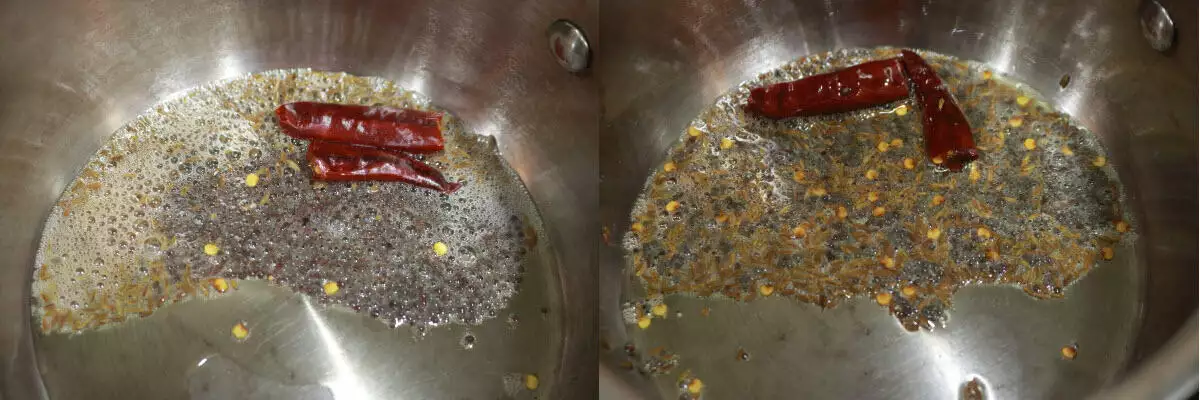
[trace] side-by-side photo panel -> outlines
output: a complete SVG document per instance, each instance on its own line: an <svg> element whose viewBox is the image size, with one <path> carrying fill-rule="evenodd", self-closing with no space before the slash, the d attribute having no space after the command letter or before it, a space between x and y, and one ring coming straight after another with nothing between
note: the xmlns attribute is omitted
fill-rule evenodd
<svg viewBox="0 0 1200 400"><path fill-rule="evenodd" d="M1194 398L1197 373L1196 60L1195 5L1184 2L1062 2L718 1L604 1L600 21L605 41L597 66L602 79L601 222L606 235L600 256L601 399L657 399L817 398L821 399Z"/></svg>
<svg viewBox="0 0 1200 400"><path fill-rule="evenodd" d="M598 5L584 1L184 1L143 2L95 1L10 2L0 6L6 57L0 64L0 141L7 154L0 163L0 246L6 255L0 278L0 399L594 399L597 385L596 287L598 84L590 69Z"/></svg>

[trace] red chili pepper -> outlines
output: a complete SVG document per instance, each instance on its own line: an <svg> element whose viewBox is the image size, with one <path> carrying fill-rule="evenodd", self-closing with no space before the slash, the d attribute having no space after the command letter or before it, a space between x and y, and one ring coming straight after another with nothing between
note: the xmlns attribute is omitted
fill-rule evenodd
<svg viewBox="0 0 1200 400"><path fill-rule="evenodd" d="M807 77L799 80L752 89L745 111L773 119L847 112L884 104L908 97L909 90L899 58L864 63L834 72Z"/></svg>
<svg viewBox="0 0 1200 400"><path fill-rule="evenodd" d="M443 192L447 194L452 193L461 187L461 183L447 181L440 172L432 167L401 152L331 142L313 141L308 147L307 158L316 180L333 181L398 181Z"/></svg>
<svg viewBox="0 0 1200 400"><path fill-rule="evenodd" d="M915 88L917 100L921 105L925 147L927 153L936 164L940 160L942 165L953 171L961 170L965 164L977 159L978 155L968 121L943 83L934 70L917 54L908 50L902 50L902 57L905 70Z"/></svg>
<svg viewBox="0 0 1200 400"><path fill-rule="evenodd" d="M305 140L316 140L361 145L418 153L436 152L443 149L444 141L441 132L442 113L397 108L305 102L283 104L275 110L284 132L290 136Z"/></svg>

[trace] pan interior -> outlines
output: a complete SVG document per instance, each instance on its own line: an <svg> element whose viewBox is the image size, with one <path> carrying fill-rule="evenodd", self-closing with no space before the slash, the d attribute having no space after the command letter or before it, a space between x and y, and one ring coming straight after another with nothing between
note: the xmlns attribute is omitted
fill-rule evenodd
<svg viewBox="0 0 1200 400"><path fill-rule="evenodd" d="M307 397L408 393L531 393L521 382L526 374L553 375L557 327L547 314L555 293L541 221L521 181L501 157L492 138L471 134L453 114L438 109L423 96L383 79L304 70L278 70L210 84L185 93L155 107L122 128L97 152L61 197L45 226L33 284L36 339L43 374L55 398L118 395L119 385L99 383L139 374L175 380L174 384L134 384L134 393L154 397L178 395L179 389L202 398L242 397L237 385L220 389L222 380L240 381L241 390L262 390L264 394ZM305 144L282 134L272 112L277 105L294 101L319 101L426 109L444 112L446 151L422 158L465 187L450 196L396 183L314 183L305 165ZM96 351L135 355L127 366L101 374L89 373L63 360ZM433 371L393 360L438 352L461 353L460 366ZM531 357L493 363L472 363L527 349L536 349ZM460 375L483 381L448 391L437 386ZM407 386L388 377L397 372L425 383ZM180 346L177 352L146 351L145 346ZM89 384L65 385L81 378Z"/></svg>
<svg viewBox="0 0 1200 400"><path fill-rule="evenodd" d="M1043 97L981 64L932 53L922 53L945 80L971 122L981 158L958 174L939 170L923 153L919 105L907 100L848 115L769 121L746 115L741 108L750 88L843 68L870 59L895 56L895 48L846 50L809 56L762 75L726 93L692 122L652 172L633 210L625 243L629 275L622 315L628 328L625 366L651 378L665 396L690 396L688 383L698 378L718 398L745 392L767 397L809 391L844 397L870 396L875 387L896 388L895 396L950 396L968 382L1023 396L1046 396L1013 386L1048 379L996 367L1007 363L1101 383L1113 376L1125 360L1136 319L1138 278L1132 222L1121 186L1097 137L1039 99ZM1086 366L1063 358L1063 348L1094 351L1103 362ZM1011 330L1039 332L1034 343L1009 343ZM995 326L1001 315L1030 322L1018 327ZM1094 298L1098 286L1120 286L1114 297ZM1086 330L1102 319L1116 329L1104 333ZM995 346L1017 345L1037 351L1006 353ZM810 377L771 373L791 368L814 374ZM869 387L853 383L864 377L880 383Z"/></svg>

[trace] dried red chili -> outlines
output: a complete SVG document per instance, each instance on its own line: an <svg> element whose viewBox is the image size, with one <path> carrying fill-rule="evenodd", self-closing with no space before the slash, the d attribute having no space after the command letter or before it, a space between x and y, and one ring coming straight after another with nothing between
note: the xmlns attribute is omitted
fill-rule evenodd
<svg viewBox="0 0 1200 400"><path fill-rule="evenodd" d="M914 85L917 99L922 108L922 117L925 147L928 155L936 164L939 160L943 166L953 171L961 170L965 164L977 159L978 155L968 121L956 102L934 70L917 54L908 50L903 50L901 55L906 73Z"/></svg>
<svg viewBox="0 0 1200 400"><path fill-rule="evenodd" d="M308 148L307 157L315 179L329 181L398 181L447 193L452 193L461 187L461 183L447 181L439 171L405 153L387 150L333 142L313 141Z"/></svg>
<svg viewBox="0 0 1200 400"><path fill-rule="evenodd" d="M909 90L899 58L864 63L834 72L807 77L799 80L752 89L745 108L747 112L774 119L827 114L852 111L900 100L908 96Z"/></svg>
<svg viewBox="0 0 1200 400"><path fill-rule="evenodd" d="M745 108L747 112L774 119L845 112L881 105L907 97L909 92L907 82L912 81L921 107L926 151L933 161L955 172L978 157L968 121L956 102L934 70L917 53L903 49L901 57L864 63L834 72L807 77L799 80L752 89Z"/></svg>
<svg viewBox="0 0 1200 400"><path fill-rule="evenodd" d="M443 149L444 141L441 132L442 113L387 107L304 102L296 102L277 106L276 113L283 131L290 136L305 140L316 140L361 145L417 153L437 152Z"/></svg>

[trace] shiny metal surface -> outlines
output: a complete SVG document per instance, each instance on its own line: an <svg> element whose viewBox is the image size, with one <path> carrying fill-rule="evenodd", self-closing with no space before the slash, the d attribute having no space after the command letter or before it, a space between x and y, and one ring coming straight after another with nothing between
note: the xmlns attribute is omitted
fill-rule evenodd
<svg viewBox="0 0 1200 400"><path fill-rule="evenodd" d="M1197 103L1195 2L1163 1L1179 28L1174 52L1160 53L1145 44L1135 6L1124 0L1038 2L1025 0L896 2L873 0L822 1L752 0L644 2L610 0L600 10L605 43L596 68L602 80L601 222L613 239L600 253L601 287L602 394L615 399L635 392L646 398L677 398L676 378L686 369L704 380L706 398L957 398L962 384L979 377L989 398L1174 398L1195 390L1198 367L1196 314L1197 244ZM695 115L735 84L803 55L841 48L881 45L916 47L983 62L1037 90L1102 138L1136 208L1141 238L1135 260L1100 267L1068 290L1065 300L1038 301L1009 287L974 287L958 292L946 329L908 334L889 316L863 299L828 311L776 298L743 304L668 296L672 316L642 331L622 324L619 306L629 288L618 240L627 229L629 210L648 173ZM634 343L642 353L660 345L681 357L673 374L651 379L623 369L625 343ZM1080 355L1073 362L1061 359L1059 348L1077 343ZM735 361L739 347L751 354L749 361ZM712 310L707 318L698 314L704 306ZM1060 89L1064 75L1071 83Z"/></svg>
<svg viewBox="0 0 1200 400"><path fill-rule="evenodd" d="M591 50L585 34L578 26L568 20L557 20L551 24L547 31L550 52L562 67L573 73L581 72L590 66L591 60Z"/></svg>
<svg viewBox="0 0 1200 400"><path fill-rule="evenodd" d="M1175 31L1174 23L1166 9L1159 2L1152 0L1141 1L1139 9L1142 31L1143 35L1150 44L1153 49L1160 51L1166 51L1170 49L1174 41Z"/></svg>
<svg viewBox="0 0 1200 400"><path fill-rule="evenodd" d="M536 372L541 379L538 398L588 398L595 392L596 373L594 214L577 212L597 208L596 157L597 135L594 79L565 72L546 51L545 27L557 19L570 19L585 28L596 26L595 4L584 1L348 2L306 1L8 2L0 5L0 51L7 55L0 63L0 204L0 248L5 253L0 270L0 399L63 398L496 398L511 390L517 399L534 396L511 376ZM155 103L202 83L263 70L298 66L391 78L460 116L474 132L497 137L501 152L525 182L543 217L555 259L546 261L544 270L529 271L521 292L502 316L470 330L478 339L470 351L460 345L464 327L440 327L418 342L409 331L387 329L363 316L321 309L301 297L276 289L246 289L212 302L187 302L162 310L148 319L75 337L31 338L27 303L31 264L46 212L76 171L116 128ZM229 342L229 328L238 317L251 323L251 335L245 343ZM520 323L512 328L504 316L516 313Z"/></svg>

